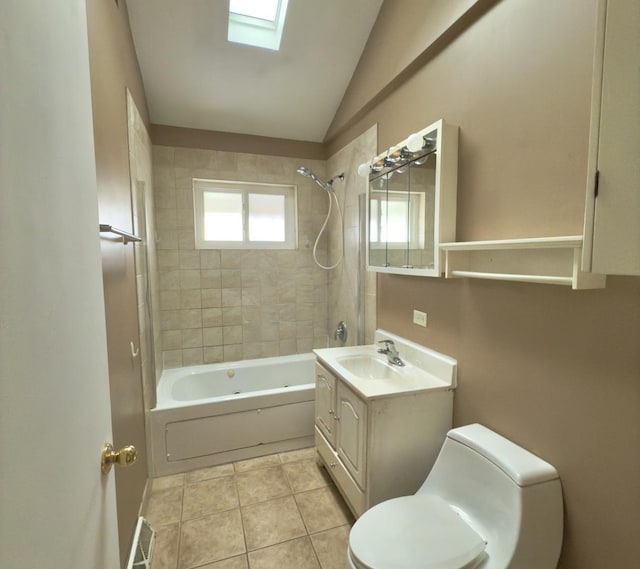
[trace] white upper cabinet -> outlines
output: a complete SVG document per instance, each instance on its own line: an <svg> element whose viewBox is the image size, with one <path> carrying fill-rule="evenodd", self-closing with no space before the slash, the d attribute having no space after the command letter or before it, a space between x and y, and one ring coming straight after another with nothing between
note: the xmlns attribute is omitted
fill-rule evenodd
<svg viewBox="0 0 640 569"><path fill-rule="evenodd" d="M640 275L640 2L636 0L599 0L592 100L591 131L582 263L583 270L605 274Z"/></svg>

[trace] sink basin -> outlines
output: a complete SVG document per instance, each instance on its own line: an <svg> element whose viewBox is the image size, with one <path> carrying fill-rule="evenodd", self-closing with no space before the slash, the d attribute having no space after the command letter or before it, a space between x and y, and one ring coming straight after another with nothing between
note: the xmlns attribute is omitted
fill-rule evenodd
<svg viewBox="0 0 640 569"><path fill-rule="evenodd" d="M336 361L351 373L361 378L368 379L393 379L399 377L399 371L387 363L377 358L367 355L359 355L357 356L348 356L336 358Z"/></svg>
<svg viewBox="0 0 640 569"><path fill-rule="evenodd" d="M456 388L456 375L457 363L455 359L383 330L376 330L373 344L363 345L313 349L320 364L338 376L361 396L366 399L382 397L413 391L452 389ZM380 343L392 340L405 366L401 367L390 364L384 354L379 353Z"/></svg>

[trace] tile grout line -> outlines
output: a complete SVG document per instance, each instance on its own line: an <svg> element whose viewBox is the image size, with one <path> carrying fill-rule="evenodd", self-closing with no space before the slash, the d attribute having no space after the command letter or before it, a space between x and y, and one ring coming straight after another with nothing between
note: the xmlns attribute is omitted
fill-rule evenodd
<svg viewBox="0 0 640 569"><path fill-rule="evenodd" d="M178 524L178 540L176 551L176 556L175 565L176 569L180 569L180 562L182 542L182 520L184 504L184 499L186 483L187 478L186 473L183 478L182 491L182 497L180 511L180 516Z"/></svg>
<svg viewBox="0 0 640 569"><path fill-rule="evenodd" d="M242 512L239 492L235 470L235 462L234 465L234 476L233 474L234 482L234 486L236 491L236 495L238 502L238 510L240 518L243 536L244 550L244 554L246 558L247 563L247 567L250 569L249 554L244 519Z"/></svg>

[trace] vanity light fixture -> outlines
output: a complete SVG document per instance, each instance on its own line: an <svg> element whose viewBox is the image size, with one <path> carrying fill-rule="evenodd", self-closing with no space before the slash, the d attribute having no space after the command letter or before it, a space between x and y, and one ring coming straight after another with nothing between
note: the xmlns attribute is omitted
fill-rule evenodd
<svg viewBox="0 0 640 569"><path fill-rule="evenodd" d="M411 134L406 140L398 145L388 149L385 156L372 163L368 162L363 163L358 166L357 172L360 177L367 177L373 174L377 173L386 168L397 168L405 165L404 164L415 160L414 164L418 166L424 164L428 156L436 151L436 141L421 132ZM416 154L423 154L416 160Z"/></svg>
<svg viewBox="0 0 640 569"><path fill-rule="evenodd" d="M424 138L421 134L417 133L412 133L407 139L406 144L406 148L411 152L416 152L420 151L423 147L424 143Z"/></svg>
<svg viewBox="0 0 640 569"><path fill-rule="evenodd" d="M365 162L365 163L360 164L357 169L357 172L360 177L368 177L372 169L372 168L370 164Z"/></svg>

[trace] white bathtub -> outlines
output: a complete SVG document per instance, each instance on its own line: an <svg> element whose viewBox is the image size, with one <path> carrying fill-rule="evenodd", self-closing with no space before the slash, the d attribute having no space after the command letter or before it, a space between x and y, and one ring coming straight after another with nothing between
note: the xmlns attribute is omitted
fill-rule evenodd
<svg viewBox="0 0 640 569"><path fill-rule="evenodd" d="M315 398L314 368L315 360L313 354L286 356L165 370L160 379L157 392L157 405L150 413L151 451L154 477L161 476L313 445L314 404Z"/></svg>

